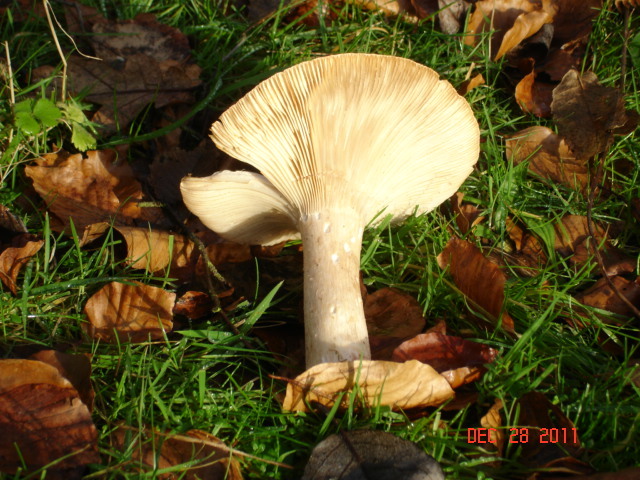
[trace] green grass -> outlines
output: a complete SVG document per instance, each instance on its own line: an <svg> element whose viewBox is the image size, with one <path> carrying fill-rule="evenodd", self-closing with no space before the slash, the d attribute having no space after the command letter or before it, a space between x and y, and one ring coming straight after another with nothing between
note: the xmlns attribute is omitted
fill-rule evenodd
<svg viewBox="0 0 640 480"><path fill-rule="evenodd" d="M584 449L581 459L600 471L612 471L639 464L640 390L629 381L628 359L638 358L638 321L623 328L603 323L602 312L590 312L590 327L578 331L564 320L575 313L573 296L595 282L598 269L576 269L554 254L536 276L521 277L510 267L505 302L521 337L515 340L499 331L485 331L470 320L468 305L435 261L456 228L449 215L438 211L393 228L385 224L365 233L362 268L367 287L393 286L413 295L419 302L429 323L445 317L451 333L476 339L501 351L485 375L465 390L479 393L476 402L460 410L431 409L414 420L384 408L291 415L282 412L278 398L286 385L269 377L279 367L251 335L244 339L232 334L218 318L182 326L180 331L156 343L109 345L90 342L82 332L83 306L91 295L114 278L174 288L173 284L131 269L119 261L119 239L112 235L93 248L80 248L76 240L51 231L48 217L33 207L22 165L59 144L71 148L67 131L57 127L34 137L19 138L11 130L12 89L17 102L31 95L44 95L48 80L32 83L33 70L39 66L61 64L45 20L34 15L20 23L6 16L0 24L1 39L8 41L15 81L10 90L5 77L0 88L0 142L2 146L0 203L11 207L46 244L20 274L18 296L0 290L0 346L3 358L19 356L26 346L44 346L91 354L96 400L93 418L99 431L102 464L91 467L91 478L155 478L159 472L135 473L129 454L112 450L108 434L120 423L182 433L194 427L212 433L234 448L260 458L293 466L293 471L254 459L241 459L244 478L298 478L314 445L339 429L372 428L389 431L415 442L440 461L450 478L524 478L528 473L515 446L499 466L489 464L497 458L481 445L467 443L467 429L475 427L497 397L512 416L519 397L530 391L542 392L576 424ZM467 95L480 124L483 142L479 166L462 188L466 199L481 208L485 221L479 226L485 252L508 247L505 218L511 216L542 232L566 214L585 215L588 203L583 195L557 185L552 188L527 174L525 166L514 167L505 160L504 136L534 124L554 125L522 113L516 105L500 64L487 60L487 40L474 49L463 47L460 37L440 34L429 20L418 26L349 5L336 9L337 19L312 29L279 13L261 23L251 25L229 4L226 14L211 1L92 2L111 18L131 18L140 12L150 12L189 35L195 60L203 69L199 103L184 128L183 142L194 146L206 134L208 123L257 83L275 72L321 53L370 52L405 56L430 66L458 87L473 63L488 83ZM640 252L640 228L628 209L632 199L639 197L640 140L630 135L616 139L606 160L606 172L618 183L616 194L596 201L593 214L597 221L618 227L615 244L636 259ZM604 11L597 19L584 68L593 69L604 85L619 83L622 38L618 13ZM142 139L153 143L150 109L124 130L108 138L98 138L99 148ZM294 318L286 302L301 293L282 288L264 314L267 319ZM629 62L626 107L639 110L638 73ZM605 352L596 338L600 335L615 336L624 351L618 357ZM234 314L233 321L250 314L263 299L258 297ZM151 143L138 143L129 156L146 155ZM60 30L57 35L66 53L74 48ZM624 174L614 167L619 159L632 164Z"/></svg>

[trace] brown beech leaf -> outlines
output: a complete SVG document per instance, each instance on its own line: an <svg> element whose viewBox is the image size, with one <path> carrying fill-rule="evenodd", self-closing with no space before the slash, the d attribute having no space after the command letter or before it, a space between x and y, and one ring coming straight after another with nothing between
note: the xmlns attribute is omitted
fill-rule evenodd
<svg viewBox="0 0 640 480"><path fill-rule="evenodd" d="M628 120L624 105L623 95L617 89L601 85L593 72L589 71L581 75L578 71L571 69L563 78L561 82L553 91L552 113L560 134L565 140L578 158L589 159L595 155L605 151L609 148L617 129L624 127Z"/></svg>
<svg viewBox="0 0 640 480"><path fill-rule="evenodd" d="M462 0L438 0L438 7L439 11L438 15L438 19L440 26L440 30L444 33L451 35L457 34L460 30L461 24L463 24L465 15L470 6L469 2Z"/></svg>
<svg viewBox="0 0 640 480"><path fill-rule="evenodd" d="M487 412L480 420L480 425L489 432L489 444L485 447L495 449L497 456L501 457L503 453L505 441L507 436L507 432L503 427L500 411L503 407L502 399L496 398L493 404Z"/></svg>
<svg viewBox="0 0 640 480"><path fill-rule="evenodd" d="M68 229L71 218L79 233L90 225L115 218L118 224L131 225L137 220L155 222L163 216L160 209L140 206L143 196L141 185L134 177L131 167L113 150L104 150L72 155L65 152L46 155L36 160L34 165L25 167L26 175L32 179L34 188L47 203L49 210L64 223L64 227Z"/></svg>
<svg viewBox="0 0 640 480"><path fill-rule="evenodd" d="M305 468L302 480L397 480L401 478L416 480L444 480L445 476L440 466L435 459L425 453L421 447L413 443L386 432L367 430L358 430L329 436L315 447Z"/></svg>
<svg viewBox="0 0 640 480"><path fill-rule="evenodd" d="M89 355L77 354L69 354L53 350L42 350L28 357L33 360L37 360L48 364L56 368L63 377L71 383L78 393L80 398L90 411L92 411L95 394L91 382L91 361Z"/></svg>
<svg viewBox="0 0 640 480"><path fill-rule="evenodd" d="M523 111L542 118L551 116L552 92L556 85L555 83L543 82L537 80L538 74L538 70L534 69L522 78L515 87L515 97L518 104Z"/></svg>
<svg viewBox="0 0 640 480"><path fill-rule="evenodd" d="M20 218L13 214L9 208L3 205L0 205L0 234L4 230L13 235L21 233L28 233L26 226L24 224ZM4 235L0 236L0 243L2 243Z"/></svg>
<svg viewBox="0 0 640 480"><path fill-rule="evenodd" d="M461 232L466 235L468 233L473 230L474 227L483 221L484 217L481 217L481 211L475 206L471 204L463 204L464 193L458 192L451 197L451 203L453 212L455 216L456 223Z"/></svg>
<svg viewBox="0 0 640 480"><path fill-rule="evenodd" d="M491 40L491 54L497 60L516 47L524 40L538 32L543 25L552 21L557 10L556 4L551 0L536 1L532 0L481 0L475 3L475 9L468 24L468 34L465 38L465 43L472 45L477 44L481 33L487 30L495 31Z"/></svg>
<svg viewBox="0 0 640 480"><path fill-rule="evenodd" d="M114 228L124 237L127 247L127 263L134 269L144 269L152 273L165 273L168 268L167 276L183 281L192 280L199 256L199 252L194 243L183 235L170 233L162 230L135 227L117 226Z"/></svg>
<svg viewBox="0 0 640 480"><path fill-rule="evenodd" d="M77 392L55 367L36 360L10 360L0 360L0 456L0 472L14 474L25 465L29 470L37 469L55 461L55 465L48 468L47 478L62 479L81 479L85 465L99 461L97 442L98 434L86 405L81 401Z"/></svg>
<svg viewBox="0 0 640 480"><path fill-rule="evenodd" d="M396 337L403 338L416 335L424 329L426 322L422 314L422 308L414 297L394 288L382 288L370 294L367 294L363 300L369 335Z"/></svg>
<svg viewBox="0 0 640 480"><path fill-rule="evenodd" d="M579 473L585 473L585 464L576 461L574 457L578 457L581 452L581 448L577 430L572 422L566 417L558 406L552 404L542 393L530 392L521 397L518 401L520 413L517 423L518 426L527 428L528 442L521 442L522 454L521 458L523 463L532 468L544 468L550 471L562 471L564 467L569 471L575 471Z"/></svg>
<svg viewBox="0 0 640 480"><path fill-rule="evenodd" d="M288 383L283 408L289 411L308 411L307 403L317 402L329 408L337 401L341 401L344 407L348 404L347 395L342 395L352 390L357 386L359 395L366 406L382 405L397 409L422 408L441 404L454 396L454 392L447 381L430 366L414 360L403 363L380 361L354 361L319 364L306 371Z"/></svg>
<svg viewBox="0 0 640 480"><path fill-rule="evenodd" d="M437 258L439 266L444 270L448 267L456 285L460 291L495 320L499 320L506 332L514 332L514 321L504 309L504 288L506 281L505 275L496 264L487 259L475 245L456 237L452 237Z"/></svg>
<svg viewBox="0 0 640 480"><path fill-rule="evenodd" d="M417 336L400 344L392 353L391 360L399 362L414 359L430 365L444 377L454 389L478 379L486 371L483 364L492 362L497 355L497 351L485 345L480 344L457 337L449 336L435 332L429 332Z"/></svg>
<svg viewBox="0 0 640 480"><path fill-rule="evenodd" d="M176 294L159 288L141 284L137 282L131 285L115 282L108 284L92 296L85 305L84 311L90 323L84 325L86 331L93 338L114 343L117 339L138 342L161 339L166 332L170 332L173 326L172 315Z"/></svg>
<svg viewBox="0 0 640 480"><path fill-rule="evenodd" d="M480 86L486 84L486 81L482 75L483 74L478 74L473 77L466 80L458 87L457 91L460 95L464 96L465 95L475 88Z"/></svg>
<svg viewBox="0 0 640 480"><path fill-rule="evenodd" d="M38 239L33 235L25 233L17 235L12 239L10 245L0 252L0 280L15 296L18 291L17 278L22 268L41 248L44 244L43 240Z"/></svg>
<svg viewBox="0 0 640 480"><path fill-rule="evenodd" d="M593 221L592 228L595 239L590 237L587 217L575 215L566 215L553 227L556 233L554 247L559 254L565 257L570 257L570 261L573 265L582 266L592 258L596 247L600 250L606 273L612 275L634 272L636 267L635 260L611 245L603 228Z"/></svg>
<svg viewBox="0 0 640 480"><path fill-rule="evenodd" d="M89 37L98 60L77 55L71 56L68 61L69 83L70 90L77 93L89 91L84 100L96 103L102 106L91 119L104 125L111 131L126 126L147 104L154 103L157 108L176 103L191 103L193 99L192 90L200 84L199 78L201 69L191 61L188 39L178 30L160 23L150 14L140 14L135 19L113 21L94 18L91 27L94 34Z"/></svg>
<svg viewBox="0 0 640 480"><path fill-rule="evenodd" d="M535 276L540 273L540 269L547 261L547 256L543 246L537 237L517 225L511 218L507 217L506 222L506 227L507 233L515 246L514 250L506 254L508 259L520 267L518 271L521 275L530 277Z"/></svg>
<svg viewBox="0 0 640 480"><path fill-rule="evenodd" d="M177 300L172 312L177 315L182 315L192 320L195 320L211 314L214 304L209 295L203 292L195 291L187 291Z"/></svg>
<svg viewBox="0 0 640 480"><path fill-rule="evenodd" d="M111 434L112 447L120 452L131 451L133 459L132 468L136 471L142 473L174 468L175 473L167 473L157 476L162 479L209 480L242 480L239 464L237 460L232 457L232 450L216 437L206 432L199 430L191 430L181 434L165 433L154 431L139 432L127 427L121 426Z"/></svg>
<svg viewBox="0 0 640 480"><path fill-rule="evenodd" d="M587 159L579 159L575 157L564 140L547 127L539 126L527 128L508 137L506 141L506 156L517 165L528 160L528 170L546 180L564 185L569 188L585 192L589 182L588 165Z"/></svg>
<svg viewBox="0 0 640 480"><path fill-rule="evenodd" d="M619 297L611 287L607 279L603 277L588 289L576 295L576 299L582 304L603 310L609 311L624 316L628 316L634 314L631 310ZM635 307L640 308L640 280L632 281L620 276L609 277L613 283L621 294L631 302Z"/></svg>

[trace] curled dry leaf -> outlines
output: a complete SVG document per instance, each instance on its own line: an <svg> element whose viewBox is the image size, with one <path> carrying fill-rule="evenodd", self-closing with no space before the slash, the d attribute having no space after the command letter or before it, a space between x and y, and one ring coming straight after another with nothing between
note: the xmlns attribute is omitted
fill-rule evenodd
<svg viewBox="0 0 640 480"><path fill-rule="evenodd" d="M487 259L475 245L456 237L452 237L437 258L439 266L444 270L448 267L456 285L462 293L499 323L508 332L514 332L514 321L504 309L504 288L506 281L505 275L496 264Z"/></svg>
<svg viewBox="0 0 640 480"><path fill-rule="evenodd" d="M462 203L464 194L458 191L451 199L452 209L455 216L456 223L461 232L466 235L468 233L473 230L474 227L483 221L483 217L480 216L481 212L475 205Z"/></svg>
<svg viewBox="0 0 640 480"><path fill-rule="evenodd" d="M117 339L138 342L160 339L173 328L172 315L176 295L163 289L141 284L137 282L131 285L115 282L108 284L92 296L85 305L84 311L90 323L84 325L86 331L93 338L114 343Z"/></svg>
<svg viewBox="0 0 640 480"><path fill-rule="evenodd" d="M403 338L416 335L424 329L426 322L422 314L422 308L414 297L394 288L382 288L370 294L367 294L363 300L364 308L368 331L370 335Z"/></svg>
<svg viewBox="0 0 640 480"><path fill-rule="evenodd" d="M502 419L500 413L500 411L503 407L502 399L496 398L493 404L487 412L480 420L480 425L489 432L489 446L486 448L494 448L498 457L501 457L503 453L507 432L502 426Z"/></svg>
<svg viewBox="0 0 640 480"><path fill-rule="evenodd" d="M56 461L48 470L48 478L73 479L81 477L85 465L99 461L97 442L98 434L86 405L81 401L77 392L55 367L38 360L0 360L0 456L0 472L14 474L26 465L28 470L34 470Z"/></svg>
<svg viewBox="0 0 640 480"><path fill-rule="evenodd" d="M508 137L506 141L506 156L517 165L528 160L528 170L546 180L564 185L569 188L585 192L589 182L588 164L587 159L579 159L575 157L564 140L547 127L539 126L527 128Z"/></svg>
<svg viewBox="0 0 640 480"><path fill-rule="evenodd" d="M451 35L457 34L460 30L461 25L464 23L464 18L470 4L466 1L462 0L438 0L438 18L440 26L440 30L444 33Z"/></svg>
<svg viewBox="0 0 640 480"><path fill-rule="evenodd" d="M10 209L3 205L0 205L0 231L5 230L11 234L28 233L27 228L19 217L13 214ZM0 236L0 242L4 241L3 240L2 236Z"/></svg>
<svg viewBox="0 0 640 480"><path fill-rule="evenodd" d="M34 236L30 234L25 233L14 236L10 243L10 245L0 252L0 280L15 296L18 291L17 278L22 268L41 248L44 244L43 240L38 239Z"/></svg>
<svg viewBox="0 0 640 480"><path fill-rule="evenodd" d="M187 291L177 300L173 310L173 314L182 315L192 320L201 318L211 314L214 304L209 295L203 292L193 291Z"/></svg>
<svg viewBox="0 0 640 480"><path fill-rule="evenodd" d="M515 97L518 104L523 111L539 117L549 117L551 114L552 92L556 85L555 83L544 82L536 80L539 73L536 69L532 69L531 72L524 76L517 84L515 90Z"/></svg>
<svg viewBox="0 0 640 480"><path fill-rule="evenodd" d="M319 364L306 371L288 383L283 408L289 411L308 411L308 404L316 402L330 408L339 399L345 407L349 400L342 394L353 390L356 386L364 404L368 406L380 405L398 409L421 408L440 405L454 396L454 392L447 381L431 367L415 360L402 363L379 361L354 361Z"/></svg>
<svg viewBox="0 0 640 480"><path fill-rule="evenodd" d="M329 436L315 447L305 468L302 480L396 480L400 478L415 480L444 480L444 473L435 459L425 453L418 445L389 433L369 430L358 430Z"/></svg>
<svg viewBox="0 0 640 480"><path fill-rule="evenodd" d="M69 354L53 350L42 350L30 356L30 359L40 361L50 365L56 368L62 376L70 382L79 394L80 398L90 411L92 411L95 394L91 382L91 363L89 355L77 354Z"/></svg>
<svg viewBox="0 0 640 480"><path fill-rule="evenodd" d="M482 74L478 74L473 77L469 79L464 81L457 90L458 93L463 96L465 95L475 88L480 86L486 84L486 82Z"/></svg>
<svg viewBox="0 0 640 480"><path fill-rule="evenodd" d="M500 58L519 45L522 41L538 32L543 25L552 21L557 11L557 7L554 1L550 0L535 1L527 0L483 0L476 2L474 11L469 22L468 33L464 42L469 45L476 45L481 37L481 33L488 30L495 31L491 41L491 52L495 60Z"/></svg>
<svg viewBox="0 0 640 480"><path fill-rule="evenodd" d="M589 159L599 153L606 151L613 141L613 136L619 128L628 130L628 122L635 120L627 115L624 105L624 98L619 90L601 85L593 72L589 71L582 74L573 69L566 73L560 84L553 91L552 113L560 134L565 140L578 158Z"/></svg>
<svg viewBox="0 0 640 480"><path fill-rule="evenodd" d="M111 440L113 448L123 452L130 451L134 461L133 468L141 473L152 471L157 469L161 470L179 467L175 474L168 473L160 475L160 479L211 480L242 480L239 464L237 460L233 458L231 450L218 438L206 432L199 430L191 430L181 435L175 434L148 431L140 432L121 426L112 433Z"/></svg>
<svg viewBox="0 0 640 480"><path fill-rule="evenodd" d="M124 225L131 225L137 220L154 222L162 217L161 209L144 207L139 204L143 198L142 187L136 179L130 166L118 154L115 150L104 150L72 155L65 152L46 155L37 159L34 165L25 166L25 173L33 182L34 188L47 203L48 210L59 218L68 230L71 219L79 233L92 224L115 219L116 223Z"/></svg>
<svg viewBox="0 0 640 480"><path fill-rule="evenodd" d="M510 261L519 266L518 272L524 276L534 276L540 273L540 269L547 261L547 256L543 246L537 237L522 228L518 225L509 217L506 218L506 230L509 237L514 244L515 248L506 255Z"/></svg>
<svg viewBox="0 0 640 480"><path fill-rule="evenodd" d="M450 336L435 332L429 332L415 337L404 342L395 349L391 357L391 361L402 362L414 359L431 366L448 380L453 389L462 385L476 380L485 370L482 365L493 362L498 352L491 347L458 337Z"/></svg>

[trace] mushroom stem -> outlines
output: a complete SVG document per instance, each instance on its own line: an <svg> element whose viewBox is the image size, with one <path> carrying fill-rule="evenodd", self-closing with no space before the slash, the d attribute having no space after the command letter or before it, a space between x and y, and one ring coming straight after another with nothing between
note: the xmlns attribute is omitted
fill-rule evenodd
<svg viewBox="0 0 640 480"><path fill-rule="evenodd" d="M360 269L360 255L364 223L359 213L352 209L340 207L308 215L299 221L298 227L301 233L304 251L304 299L306 364L308 368L320 363L364 359L371 359L367 327L364 315L359 275Z"/></svg>

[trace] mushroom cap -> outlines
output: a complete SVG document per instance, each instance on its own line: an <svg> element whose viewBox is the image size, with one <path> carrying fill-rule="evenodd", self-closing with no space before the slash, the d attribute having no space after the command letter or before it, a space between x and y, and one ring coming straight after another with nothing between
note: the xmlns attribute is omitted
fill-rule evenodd
<svg viewBox="0 0 640 480"><path fill-rule="evenodd" d="M218 147L233 157L255 166L290 206L285 216L300 219L328 208L348 205L360 213L364 225L383 210L399 221L414 212L423 213L433 209L454 193L471 172L479 154L479 128L469 104L451 85L430 68L404 58L371 54L340 54L306 61L274 75L258 85L224 113L212 127L212 138ZM217 203L218 214L237 224L226 211L237 196L222 193L216 197L224 203ZM211 210L213 206L199 202L196 208L188 207L207 224L208 214L203 215L203 209ZM182 190L186 198L196 179L188 178L183 181ZM261 228L254 208L250 213L256 235ZM237 189L228 182L218 182L208 188ZM274 211L268 202L264 211ZM219 220L213 230L221 231ZM241 184L246 181L236 176ZM227 237L239 241L239 237Z"/></svg>

